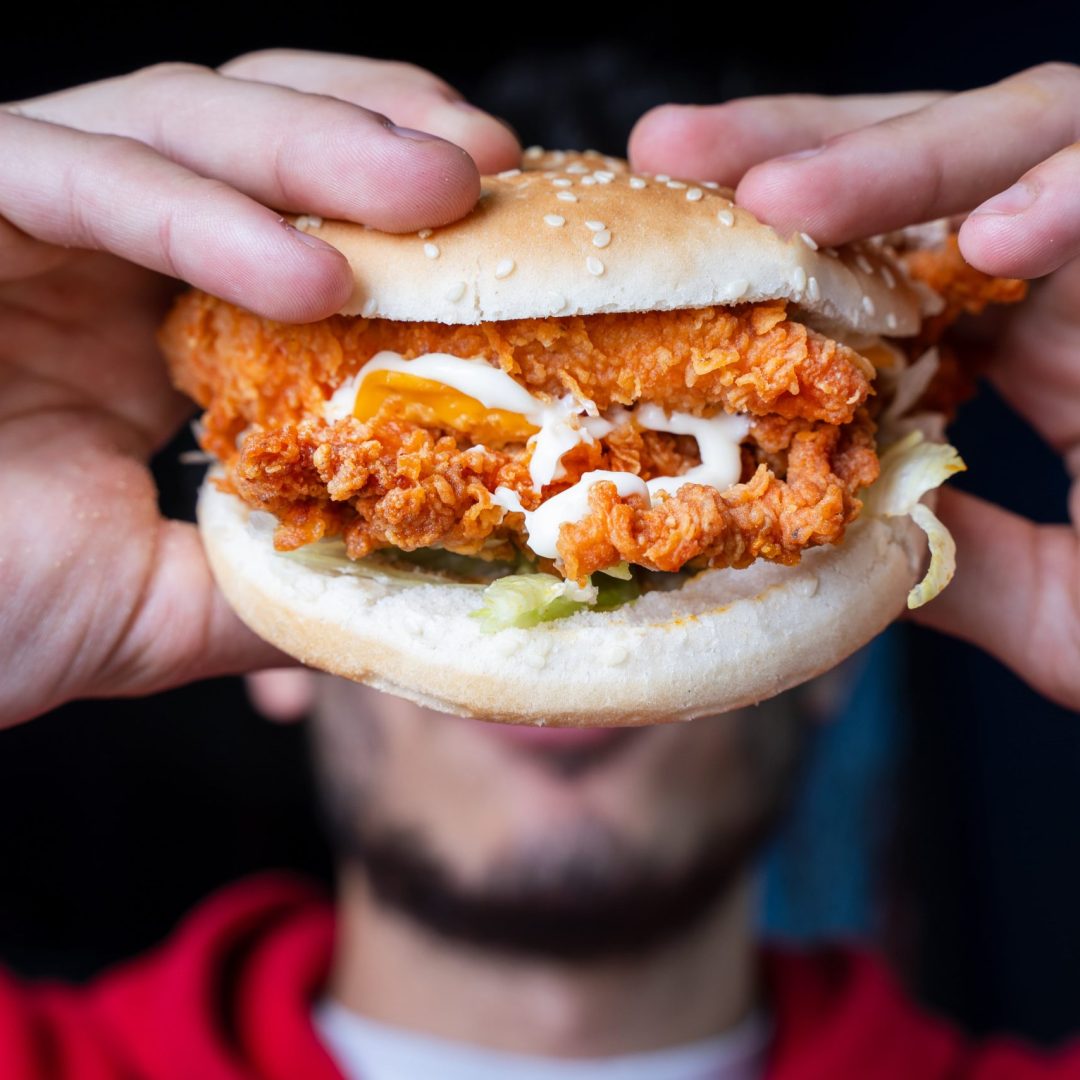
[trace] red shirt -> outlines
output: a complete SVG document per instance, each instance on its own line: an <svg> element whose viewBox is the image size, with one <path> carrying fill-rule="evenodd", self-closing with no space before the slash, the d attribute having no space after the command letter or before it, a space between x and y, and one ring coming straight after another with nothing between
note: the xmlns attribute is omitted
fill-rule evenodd
<svg viewBox="0 0 1080 1080"><path fill-rule="evenodd" d="M333 927L331 906L307 885L283 876L265 876L229 888L199 907L164 945L79 989L49 984L24 985L0 974L0 1080L342 1080L311 1026L311 1007L324 985L331 955ZM771 1080L1080 1080L1080 1045L1046 1056L1015 1043L996 1042L974 1047L949 1026L918 1011L901 993L880 962L855 949L837 948L809 952L771 951L763 957L776 1035L766 1074Z"/></svg>

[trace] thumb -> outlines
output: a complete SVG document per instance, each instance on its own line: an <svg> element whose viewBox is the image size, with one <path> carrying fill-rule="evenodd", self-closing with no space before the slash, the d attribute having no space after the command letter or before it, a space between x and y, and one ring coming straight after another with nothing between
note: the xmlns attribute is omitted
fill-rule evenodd
<svg viewBox="0 0 1080 1080"><path fill-rule="evenodd" d="M231 610L214 581L195 525L172 521L162 521L154 569L126 631L89 693L93 696L123 696L148 694L190 681L270 667L290 666L296 662L254 635Z"/></svg>
<svg viewBox="0 0 1080 1080"><path fill-rule="evenodd" d="M942 489L937 511L957 543L957 571L954 579L938 598L912 615L916 622L967 640L994 655L1040 692L1069 708L1080 709L1080 539L1071 527L1063 525L1038 525L981 499L955 490Z"/></svg>

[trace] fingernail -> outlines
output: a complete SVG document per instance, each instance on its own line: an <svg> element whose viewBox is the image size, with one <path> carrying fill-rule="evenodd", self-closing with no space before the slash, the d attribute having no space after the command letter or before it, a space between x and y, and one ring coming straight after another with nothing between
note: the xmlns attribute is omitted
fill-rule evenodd
<svg viewBox="0 0 1080 1080"><path fill-rule="evenodd" d="M973 215L989 214L1004 215L1010 215L1019 213L1029 208L1037 198L1038 192L1033 185L1025 181L1021 180L1009 188L983 203L973 211Z"/></svg>
<svg viewBox="0 0 1080 1080"><path fill-rule="evenodd" d="M336 254L340 254L336 248L322 240L303 231L295 228L291 223L283 221L282 223L287 233L294 239L313 249L333 252Z"/></svg>
<svg viewBox="0 0 1080 1080"><path fill-rule="evenodd" d="M389 124L386 129L398 137L410 140L417 141L430 141L437 140L438 137L430 133L399 126L393 124Z"/></svg>
<svg viewBox="0 0 1080 1080"><path fill-rule="evenodd" d="M818 146L804 149L787 154L771 159L772 161L779 162L797 161L809 158L820 154L825 148L824 144Z"/></svg>

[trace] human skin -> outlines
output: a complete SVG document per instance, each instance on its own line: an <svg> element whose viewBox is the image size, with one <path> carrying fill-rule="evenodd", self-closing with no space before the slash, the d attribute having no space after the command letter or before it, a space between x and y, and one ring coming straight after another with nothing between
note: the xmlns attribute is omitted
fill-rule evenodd
<svg viewBox="0 0 1080 1080"><path fill-rule="evenodd" d="M664 105L642 116L632 132L629 152L634 168L714 179L737 187L736 200L782 232L804 230L822 245L832 245L943 216L966 215L958 234L961 253L974 267L992 275L1040 278L1026 303L997 312L979 344L991 357L989 376L1005 398L1062 457L1071 477L1068 525L1038 525L971 495L943 488L937 511L956 539L958 570L950 587L914 617L921 623L971 641L1002 660L1040 692L1073 709L1080 708L1080 364L1080 130L1080 68L1058 63L1032 68L990 86L958 94L927 93L839 98L804 96L750 98L712 106Z"/></svg>
<svg viewBox="0 0 1080 1080"><path fill-rule="evenodd" d="M789 795L802 745L800 715L790 694L759 707L693 722L634 729L523 729L444 715L347 681L293 670L286 680L315 694L313 738L318 778L338 859L338 929L328 993L357 1013L399 1028L515 1053L569 1057L609 1056L683 1044L728 1031L748 1015L760 995L753 929L756 908L752 869L757 848ZM464 918L472 930L452 930L385 893L386 875L371 874L372 852L386 843L423 852L458 893L468 896ZM661 936L650 923L600 954L580 949L570 958L534 940L545 917L581 921L602 937L606 926L651 905L663 905ZM717 857L723 869L699 906L660 901L657 886ZM492 899L509 892L523 902L525 913L496 947L482 939ZM289 699L276 684L261 678L258 701L277 697L278 714ZM435 910L445 910L444 890L424 877L419 885L436 895ZM593 890L618 898L610 908L580 898ZM390 875L391 890L400 889L401 873Z"/></svg>
<svg viewBox="0 0 1080 1080"><path fill-rule="evenodd" d="M76 697L144 694L193 679L285 661L242 626L215 590L194 526L161 519L148 461L187 418L191 405L171 387L155 343L156 330L179 278L273 318L295 322L325 318L343 304L353 285L347 262L337 251L285 223L281 210L341 217L397 232L444 224L468 213L479 195L479 173L511 167L521 158L517 138L503 123L471 106L436 76L409 64L291 51L274 51L239 57L217 70L170 63L0 108L0 263L0 633L0 725L25 719Z"/></svg>

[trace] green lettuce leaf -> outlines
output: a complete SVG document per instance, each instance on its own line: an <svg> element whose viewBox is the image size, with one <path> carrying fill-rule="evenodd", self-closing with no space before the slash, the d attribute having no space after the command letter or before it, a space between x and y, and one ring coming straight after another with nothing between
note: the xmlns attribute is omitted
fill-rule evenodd
<svg viewBox="0 0 1080 1080"><path fill-rule="evenodd" d="M947 529L926 505L919 503L923 495L966 467L955 448L948 444L927 442L921 431L914 430L886 450L880 457L881 471L879 478L863 495L865 512L880 516L910 516L927 534L930 551L930 561L926 576L908 593L908 608L920 607L939 594L951 580L955 571L955 544Z"/></svg>
<svg viewBox="0 0 1080 1080"><path fill-rule="evenodd" d="M388 548L361 559L350 559L346 554L344 543L339 539L325 539L282 554L287 558L315 570L327 573L350 575L387 583L410 585L433 584L449 584L476 587L484 585L499 577L513 573L518 567L513 563L460 555L440 549L425 549L409 552Z"/></svg>
<svg viewBox="0 0 1080 1080"><path fill-rule="evenodd" d="M592 585L580 587L574 582L543 573L509 575L494 582L485 589L483 595L483 606L469 614L479 621L484 632L491 633L512 627L529 628L541 623L568 616L593 604L598 597L599 589Z"/></svg>

